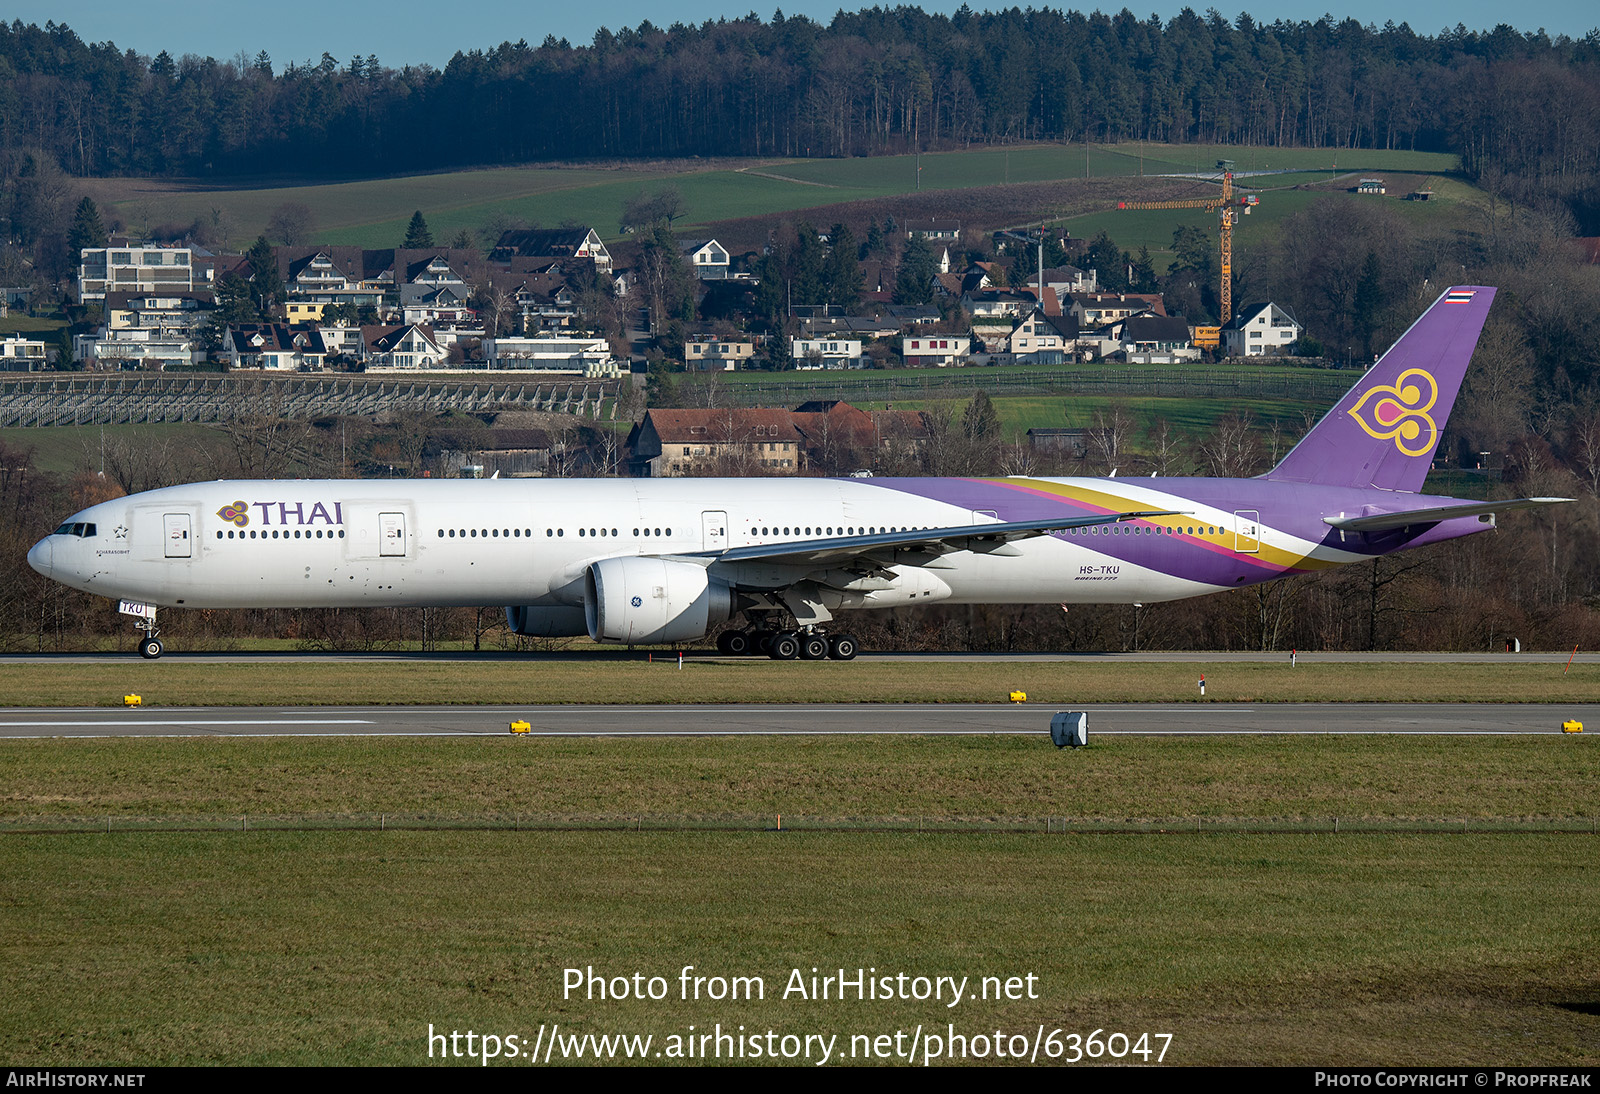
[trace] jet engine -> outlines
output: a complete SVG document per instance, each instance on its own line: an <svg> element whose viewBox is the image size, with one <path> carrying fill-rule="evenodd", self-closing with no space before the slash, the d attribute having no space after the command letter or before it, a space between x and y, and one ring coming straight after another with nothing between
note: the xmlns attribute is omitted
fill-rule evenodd
<svg viewBox="0 0 1600 1094"><path fill-rule="evenodd" d="M514 634L527 637L576 637L588 633L584 609L573 606L507 606L505 610L509 629Z"/></svg>
<svg viewBox="0 0 1600 1094"><path fill-rule="evenodd" d="M598 561L587 569L584 608L589 635L597 641L637 644L667 643L703 637L712 625L727 619L732 611L732 593L728 586L711 580L705 568L696 564L646 557L619 557Z"/></svg>

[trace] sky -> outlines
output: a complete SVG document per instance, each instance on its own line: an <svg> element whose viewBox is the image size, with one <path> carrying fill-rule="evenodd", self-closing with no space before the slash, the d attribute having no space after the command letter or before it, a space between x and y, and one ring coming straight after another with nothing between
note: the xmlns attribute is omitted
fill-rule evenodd
<svg viewBox="0 0 1600 1094"><path fill-rule="evenodd" d="M753 9L732 0L615 0L601 7L508 0L478 0L457 10L433 0L349 0L332 4L310 0L277 0L270 4L237 5L209 0L162 0L146 5L117 0L0 0L2 18L27 23L64 22L86 41L107 41L152 56L164 49L175 57L190 53L228 60L242 51L252 57L265 48L279 71L287 62L317 61L325 50L341 63L354 54L376 55L383 64L396 68L423 63L442 68L456 51L488 48L521 38L537 46L549 33L578 45L589 44L600 25L615 30L650 20L659 26L741 16ZM1529 12L1484 0L1347 0L1331 13L1325 0L1264 0L1251 6L1218 3L1217 10L1231 20L1244 10L1259 22L1314 20L1326 14L1380 26L1391 20L1430 35L1460 23L1476 31L1509 21L1516 29L1581 37L1600 25L1592 0L1545 0ZM1214 5L1176 0L1126 4L1140 19L1155 14L1168 21L1186 5L1202 13ZM803 14L824 23L841 7L873 6L803 0L780 5L786 15ZM1122 4L1063 3L1039 0L1031 6L1083 10L1121 11ZM953 12L962 0L921 0L926 11ZM995 0L967 0L974 9L1010 7ZM755 9L766 20L774 11ZM879 0L884 7L903 0Z"/></svg>

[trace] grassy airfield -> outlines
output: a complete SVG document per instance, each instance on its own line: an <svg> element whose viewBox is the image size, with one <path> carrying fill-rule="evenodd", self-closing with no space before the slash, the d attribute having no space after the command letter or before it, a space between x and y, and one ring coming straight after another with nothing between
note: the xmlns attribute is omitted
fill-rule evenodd
<svg viewBox="0 0 1600 1094"><path fill-rule="evenodd" d="M1371 664L1204 663L898 662L779 662L691 653L680 671L670 651L634 652L629 657L533 655L513 660L425 660L414 662L323 661L188 663L177 660L77 663L23 662L6 665L0 704L13 707L120 706L126 693L140 694L146 706L238 705L655 703L1004 702L1012 689L1022 689L1035 704L1198 701L1195 680L1205 675L1208 702L1600 702L1600 665L1520 664Z"/></svg>
<svg viewBox="0 0 1600 1094"><path fill-rule="evenodd" d="M672 1062L673 1036L714 1031L836 1036L830 1062L862 1062L873 1037L917 1030L969 1037L969 1062L994 1062L993 1036L1047 1035L1066 1054L1073 1034L1172 1034L1165 1063L1600 1064L1600 872L1594 869L1600 777L1591 739L1554 735L1504 738L1116 738L1070 754L1026 738L586 740L442 739L41 740L0 742L0 946L7 955L0 1004L0 1055L17 1064L428 1064L427 1028L528 1039L559 1022L562 1034L652 1034L648 1062ZM1518 666L1456 666L1254 666L1195 666L1149 666L779 665L706 659L683 669L624 661L354 665L8 665L6 692L96 703L134 677L150 701L250 701L297 679L303 695L347 704L383 683L389 701L599 701L740 691L787 702L820 686L829 700L992 696L1013 680L1040 695L1172 697L1203 667L1220 702L1251 694L1307 699L1360 682L1383 697L1506 698L1508 692L1593 699L1600 667ZM931 976L1035 978L1033 997L933 1001L784 998L792 973ZM592 967L603 976L661 976L663 1000L564 996L564 969ZM681 968L695 975L760 978L761 999L682 999ZM1024 818L1149 822L1143 835L1021 830ZM917 831L910 818L968 821L968 830ZM805 818L833 818L834 830L806 829ZM259 828L268 813L298 828Z"/></svg>

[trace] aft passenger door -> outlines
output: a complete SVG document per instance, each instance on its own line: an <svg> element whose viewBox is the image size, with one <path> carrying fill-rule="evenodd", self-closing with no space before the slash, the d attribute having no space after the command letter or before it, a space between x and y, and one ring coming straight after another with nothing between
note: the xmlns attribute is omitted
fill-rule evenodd
<svg viewBox="0 0 1600 1094"><path fill-rule="evenodd" d="M1235 511L1236 553L1258 553L1260 544L1259 511Z"/></svg>

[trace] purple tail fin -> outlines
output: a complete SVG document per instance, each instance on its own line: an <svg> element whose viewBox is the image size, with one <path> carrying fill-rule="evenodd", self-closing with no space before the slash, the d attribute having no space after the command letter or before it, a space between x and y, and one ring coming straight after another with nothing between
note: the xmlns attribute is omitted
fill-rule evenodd
<svg viewBox="0 0 1600 1094"><path fill-rule="evenodd" d="M1264 477L1274 480L1419 492L1441 435L1496 292L1488 287L1462 286L1449 288L1278 465Z"/></svg>

